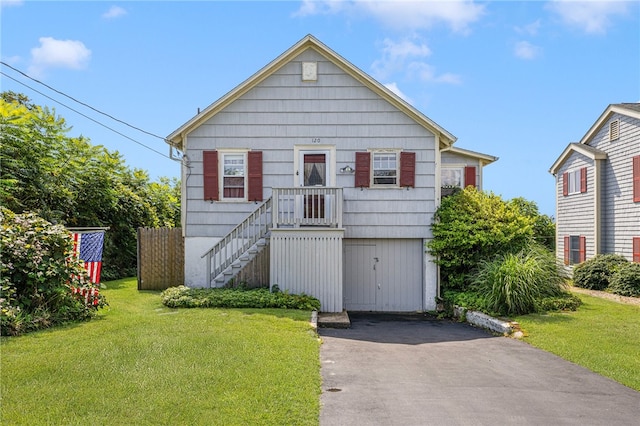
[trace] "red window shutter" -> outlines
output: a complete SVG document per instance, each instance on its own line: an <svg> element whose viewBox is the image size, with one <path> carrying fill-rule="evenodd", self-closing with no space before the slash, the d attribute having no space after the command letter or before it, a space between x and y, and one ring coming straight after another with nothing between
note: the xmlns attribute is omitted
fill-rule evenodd
<svg viewBox="0 0 640 426"><path fill-rule="evenodd" d="M355 174L355 187L370 187L370 152L356 152L356 156L355 165L356 169Z"/></svg>
<svg viewBox="0 0 640 426"><path fill-rule="evenodd" d="M263 170L262 151L249 151L247 160L248 162L248 201L263 201Z"/></svg>
<svg viewBox="0 0 640 426"><path fill-rule="evenodd" d="M640 202L640 156L634 156L633 159L633 202Z"/></svg>
<svg viewBox="0 0 640 426"><path fill-rule="evenodd" d="M640 263L640 237L634 237L633 240L633 255L632 259L634 263L635 262Z"/></svg>
<svg viewBox="0 0 640 426"><path fill-rule="evenodd" d="M587 192L587 168L585 167L580 169L580 192L583 193Z"/></svg>
<svg viewBox="0 0 640 426"><path fill-rule="evenodd" d="M569 265L570 261L570 237L568 236L564 236L564 263L565 265Z"/></svg>
<svg viewBox="0 0 640 426"><path fill-rule="evenodd" d="M569 183L568 172L564 172L562 176L563 194L563 196L568 196L569 188Z"/></svg>
<svg viewBox="0 0 640 426"><path fill-rule="evenodd" d="M476 167L471 166L467 166L466 168L465 166L465 187L468 186L472 186L476 187Z"/></svg>
<svg viewBox="0 0 640 426"><path fill-rule="evenodd" d="M204 200L219 200L218 164L218 151L203 151L203 174L204 196Z"/></svg>
<svg viewBox="0 0 640 426"><path fill-rule="evenodd" d="M415 187L415 176L416 156L416 152L400 152L400 187Z"/></svg>
<svg viewBox="0 0 640 426"><path fill-rule="evenodd" d="M586 237L580 235L579 240L579 257L580 263L584 262L586 259Z"/></svg>

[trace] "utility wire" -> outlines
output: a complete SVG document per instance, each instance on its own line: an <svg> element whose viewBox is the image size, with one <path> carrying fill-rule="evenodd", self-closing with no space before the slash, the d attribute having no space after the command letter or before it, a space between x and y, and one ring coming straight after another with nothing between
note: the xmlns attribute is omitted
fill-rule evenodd
<svg viewBox="0 0 640 426"><path fill-rule="evenodd" d="M11 69L29 79L39 84L44 86L53 91L61 95L94 111L111 119L127 126L131 128L146 134L165 141L167 140L165 138L132 125L126 122L116 118L111 115L101 111L73 97L50 86L43 82L32 77L20 70L0 60L0 64L1 64Z"/></svg>
<svg viewBox="0 0 640 426"><path fill-rule="evenodd" d="M0 74L37 93L61 105L78 114L103 127L141 146L166 158L171 159L171 157L134 139L104 124L69 106L53 98L30 86L12 77L1 71ZM153 136L159 137L145 131L136 128L136 129ZM126 124L120 120L114 119L117 121ZM4 62L0 62L0 63L4 64ZM127 124L130 127L134 127ZM95 109L90 107L91 109Z"/></svg>

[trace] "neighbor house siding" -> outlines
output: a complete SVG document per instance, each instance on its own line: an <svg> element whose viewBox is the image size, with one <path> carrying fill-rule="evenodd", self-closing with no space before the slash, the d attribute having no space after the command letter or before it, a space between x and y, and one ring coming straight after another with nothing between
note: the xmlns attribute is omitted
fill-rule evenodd
<svg viewBox="0 0 640 426"><path fill-rule="evenodd" d="M465 182L464 186L468 186L469 184L466 174L469 171L473 170L474 179L471 183L479 189L482 190L482 163L476 158L475 158L446 151L441 152L441 164L444 168L448 166L452 167L456 166L463 167L463 176L465 176Z"/></svg>
<svg viewBox="0 0 640 426"><path fill-rule="evenodd" d="M294 146L304 145L311 150L317 140L323 146L335 146L335 170L355 164L355 152L373 149L396 149L415 153L415 188L354 188L354 174L336 174L336 186L344 188L344 214L345 238L426 238L430 236L429 226L436 207L435 202L435 136L388 102L313 50L307 50L282 67L187 135L186 154L190 164L187 184L185 236L221 238L257 207L249 202L211 202L203 198L202 150L220 150L238 148L263 151L263 195L265 199L271 196L271 188L298 186L294 176ZM318 62L318 82L302 82L301 77L301 61Z"/></svg>
<svg viewBox="0 0 640 426"><path fill-rule="evenodd" d="M620 114L613 114L587 144L608 153L608 159L603 163L602 180L602 225L601 232L603 253L615 253L623 255L632 260L632 238L640 234L640 203L633 202L633 157L640 155L640 120ZM609 141L609 123L614 120L619 120L619 139Z"/></svg>
<svg viewBox="0 0 640 426"><path fill-rule="evenodd" d="M565 258L565 236L584 236L586 243L586 258L589 259L595 255L595 234L594 190L595 168L594 161L579 153L573 152L558 171L556 177L556 194L557 204L556 239L557 255L560 259ZM586 185L587 191L568 195L563 194L565 172L586 168Z"/></svg>

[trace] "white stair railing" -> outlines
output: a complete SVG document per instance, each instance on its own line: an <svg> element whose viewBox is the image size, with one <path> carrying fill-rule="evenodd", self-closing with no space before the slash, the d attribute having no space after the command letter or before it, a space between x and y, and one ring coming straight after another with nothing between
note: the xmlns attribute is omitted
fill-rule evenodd
<svg viewBox="0 0 640 426"><path fill-rule="evenodd" d="M244 254L261 239L266 237L271 225L271 212L272 198L269 198L262 204L241 223L232 230L208 251L200 257L206 258L208 284L210 288L213 281Z"/></svg>

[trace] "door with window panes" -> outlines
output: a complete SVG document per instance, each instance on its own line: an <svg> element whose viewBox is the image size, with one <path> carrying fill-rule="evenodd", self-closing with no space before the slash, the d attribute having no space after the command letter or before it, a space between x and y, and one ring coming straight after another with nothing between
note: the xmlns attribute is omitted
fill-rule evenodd
<svg viewBox="0 0 640 426"><path fill-rule="evenodd" d="M300 151L300 157L301 171L299 175L300 179L300 185L304 187L317 187L319 188L327 186L327 178L329 153L325 151ZM325 219L325 194L321 190L316 194L312 193L304 196L303 204L304 212L304 219Z"/></svg>

